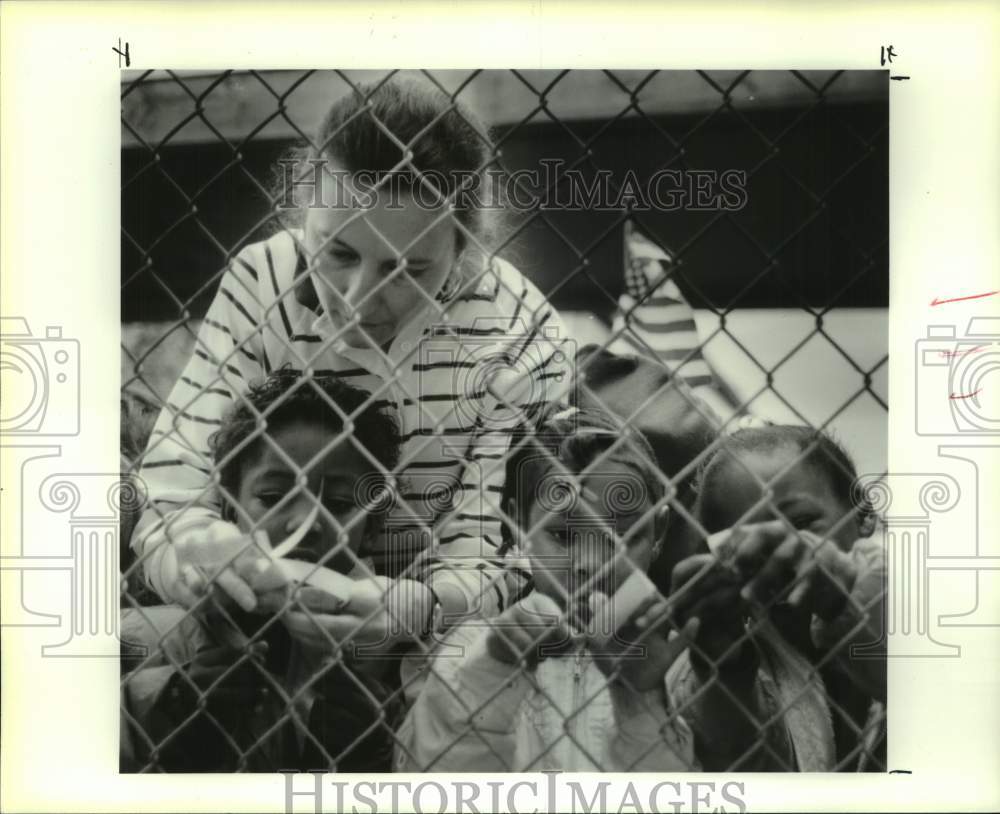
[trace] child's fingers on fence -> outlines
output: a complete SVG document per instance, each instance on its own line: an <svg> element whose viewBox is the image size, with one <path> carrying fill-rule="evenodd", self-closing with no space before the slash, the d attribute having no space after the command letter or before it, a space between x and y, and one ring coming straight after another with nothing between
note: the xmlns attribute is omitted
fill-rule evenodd
<svg viewBox="0 0 1000 814"><path fill-rule="evenodd" d="M612 631L616 629L614 614L614 606L610 598L601 591L594 591L587 599L590 611L589 628L593 631Z"/></svg>
<svg viewBox="0 0 1000 814"><path fill-rule="evenodd" d="M629 645L617 632L623 628L628 628L627 624L618 622L615 618L615 606L613 600L603 592L595 591L587 598L590 615L584 634L588 649L605 671Z"/></svg>
<svg viewBox="0 0 1000 814"><path fill-rule="evenodd" d="M191 590L185 582L185 578L181 572L178 579L169 587L170 598L183 607L188 609L193 608L203 599L204 594L198 594Z"/></svg>
<svg viewBox="0 0 1000 814"><path fill-rule="evenodd" d="M587 645L602 671L608 674L622 666L623 655L628 652L634 655L637 644L646 649L642 651L642 660L651 663L637 666L633 663L636 659L628 659L629 667L624 671L634 678L661 663L669 629L662 629L667 622L669 603L660 596L645 598L627 620L615 619L615 604L610 598L598 591L590 596L590 603L593 613L587 636ZM672 657L669 662L663 663L663 670L673 661Z"/></svg>
<svg viewBox="0 0 1000 814"><path fill-rule="evenodd" d="M233 558L252 542L235 524L221 520L215 520L206 525L192 529L174 543L180 560L206 564L227 562Z"/></svg>
<svg viewBox="0 0 1000 814"><path fill-rule="evenodd" d="M652 597L637 609L633 622L638 631L657 630L669 624L669 618L674 609L673 604L667 599L660 597Z"/></svg>
<svg viewBox="0 0 1000 814"><path fill-rule="evenodd" d="M197 603L201 597L205 595L208 588L205 578L192 563L182 563L179 568L179 577L177 588L180 595L176 597L184 606L189 607Z"/></svg>
<svg viewBox="0 0 1000 814"><path fill-rule="evenodd" d="M705 608L714 614L716 605L738 599L739 587L731 572L723 566L711 555L694 555L677 564L673 572L671 590L669 601L671 612L680 619L686 619L693 615L703 615L706 611L700 608Z"/></svg>
<svg viewBox="0 0 1000 814"><path fill-rule="evenodd" d="M253 589L249 585L250 578L260 575L267 565L267 561L254 539L246 535L236 525L219 519L204 527L194 529L174 543L180 573L186 586L195 594L204 593L215 583L245 610L252 610L256 603Z"/></svg>
<svg viewBox="0 0 1000 814"><path fill-rule="evenodd" d="M335 595L323 589L308 585L300 585L295 592L295 602L314 613L331 614L339 614L345 609L348 603L346 599Z"/></svg>
<svg viewBox="0 0 1000 814"><path fill-rule="evenodd" d="M685 622L693 618L697 618L701 620L704 629L718 620L731 620L742 619L744 608L739 589L736 585L728 584L714 589L704 594L695 602L687 607L682 614L678 612L677 616Z"/></svg>
<svg viewBox="0 0 1000 814"><path fill-rule="evenodd" d="M256 612L262 614L270 613L271 614L279 612L284 607L288 600L289 594L289 588L277 588L275 589L262 592L256 590L257 598Z"/></svg>
<svg viewBox="0 0 1000 814"><path fill-rule="evenodd" d="M663 686L664 676L672 664L692 645L698 635L700 620L690 618L677 633L668 636L665 630L647 631L649 635L641 637L642 649L640 657L624 658L624 650L611 654L611 658L598 661L598 666L608 675L617 675L625 681L627 686L641 692Z"/></svg>
<svg viewBox="0 0 1000 814"><path fill-rule="evenodd" d="M256 608L257 598L253 589L230 568L224 568L212 578L216 586L235 601L244 611L251 612Z"/></svg>
<svg viewBox="0 0 1000 814"><path fill-rule="evenodd" d="M777 520L743 526L742 534L735 547L734 564L744 577L752 577L771 557L773 552L788 539L794 536L783 521Z"/></svg>
<svg viewBox="0 0 1000 814"><path fill-rule="evenodd" d="M697 554L687 557L676 564L671 574L671 586L670 590L672 601L681 601L683 597L673 595L680 594L688 583L700 585L707 584L707 581L732 581L732 574L713 554Z"/></svg>
<svg viewBox="0 0 1000 814"><path fill-rule="evenodd" d="M669 617L672 610L671 601L658 594L648 596L639 601L627 618L620 618L621 610L610 597L600 592L595 592L588 598L592 614L590 626L592 630L605 631L628 630L635 634L643 634L650 630L655 630L669 623Z"/></svg>
<svg viewBox="0 0 1000 814"><path fill-rule="evenodd" d="M813 590L814 586L812 580L813 572L816 568L816 561L810 561L802 571L798 574L798 581L793 588L787 599L788 604L797 608L810 606L809 597Z"/></svg>
<svg viewBox="0 0 1000 814"><path fill-rule="evenodd" d="M701 620L695 616L685 622L676 634L665 638L667 639L659 660L664 667L669 667L697 640L701 625Z"/></svg>
<svg viewBox="0 0 1000 814"><path fill-rule="evenodd" d="M571 635L565 615L554 599L536 590L513 605L497 619L502 625L525 630L534 639L554 640Z"/></svg>
<svg viewBox="0 0 1000 814"><path fill-rule="evenodd" d="M756 574L741 590L741 595L744 599L765 602L773 600L789 587L799 573L801 563L805 561L811 550L797 534L786 534L785 539L771 550L771 554L762 564Z"/></svg>
<svg viewBox="0 0 1000 814"><path fill-rule="evenodd" d="M235 573L252 587L255 592L261 593L281 588L289 584L289 577L280 567L277 563L263 556L258 556L256 551L246 551L237 557L232 566Z"/></svg>
<svg viewBox="0 0 1000 814"><path fill-rule="evenodd" d="M540 626L536 623L528 627L521 626L511 622L497 626L493 631L488 646L491 654L510 664L524 663L532 670L544 657L557 653L560 644L568 644L571 640L571 635L567 626L556 623Z"/></svg>
<svg viewBox="0 0 1000 814"><path fill-rule="evenodd" d="M832 618L844 607L857 575L851 556L842 550L832 541L816 537L805 540L806 552L797 565L796 582L787 599L789 604L816 613L823 618Z"/></svg>
<svg viewBox="0 0 1000 814"><path fill-rule="evenodd" d="M541 648L545 642L546 636L543 632L540 636L538 631L532 631L517 627L506 627L498 631L501 638L505 640L506 646L510 649L515 661L524 661L531 665L537 664L541 660L542 654Z"/></svg>
<svg viewBox="0 0 1000 814"><path fill-rule="evenodd" d="M525 630L532 639L545 643L551 643L568 640L572 635L566 616L560 610L557 604L548 597L544 597L540 600L529 598L513 606L510 620L519 628Z"/></svg>
<svg viewBox="0 0 1000 814"><path fill-rule="evenodd" d="M341 614L309 613L293 611L285 615L286 623L291 630L306 633L313 637L319 636L323 640L331 639L336 642L344 641L348 636L357 635L359 630L363 625L363 619L350 614Z"/></svg>
<svg viewBox="0 0 1000 814"><path fill-rule="evenodd" d="M534 592L509 608L491 622L486 646L493 657L510 664L519 663L522 659L533 665L540 658L543 645L549 647L571 640L571 633L564 617L555 601L539 592Z"/></svg>
<svg viewBox="0 0 1000 814"><path fill-rule="evenodd" d="M535 651L535 638L529 631L509 620L505 622L498 618L493 623L486 637L486 645L487 651L494 659L503 663L512 665L517 664L524 658L531 665L530 655Z"/></svg>

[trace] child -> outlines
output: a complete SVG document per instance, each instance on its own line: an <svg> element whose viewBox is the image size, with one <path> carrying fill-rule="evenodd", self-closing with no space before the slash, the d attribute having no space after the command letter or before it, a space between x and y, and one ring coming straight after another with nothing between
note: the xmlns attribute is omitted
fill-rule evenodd
<svg viewBox="0 0 1000 814"><path fill-rule="evenodd" d="M333 102L305 152L281 166L281 186L273 203L282 227L271 238L242 248L222 276L191 358L162 409L139 472L148 489L149 505L131 540L150 586L165 600L192 606L207 589L196 568L228 563L213 584L248 611L258 599L248 585L259 563L250 558L233 558L225 542L235 534L232 525L220 519L221 504L211 482L208 438L226 409L254 381L283 365L330 371L373 393L401 428L403 472L409 485L370 548L379 575L413 578L399 593L420 628L434 620L493 615L506 599L502 571L496 565L501 522L497 501L503 485L503 457L513 426L558 396L568 366L561 320L536 287L508 262L494 256L488 211L491 155L486 130L467 107L433 85L389 79L357 87ZM469 371L493 371L488 380Z"/></svg>
<svg viewBox="0 0 1000 814"><path fill-rule="evenodd" d="M699 757L706 769L827 771L837 769L884 769L886 679L883 634L886 573L882 545L870 538L876 521L868 503L856 505L851 493L857 474L848 454L826 434L795 425L741 429L727 438L702 467L696 511L716 550L689 557L674 568L672 602L679 620L695 616L701 621L693 650L674 665L669 676L674 701L692 723ZM868 656L852 650L868 645Z"/></svg>
<svg viewBox="0 0 1000 814"><path fill-rule="evenodd" d="M664 676L667 668L685 645L684 637L669 639L657 623L656 594L630 612L624 609L617 636L612 636L615 605L609 600L635 571L644 572L657 554L665 519L664 488L647 442L639 433L619 427L606 413L572 408L545 421L534 436L528 436L508 462L505 506L530 561L533 582L524 596L491 621L458 625L442 642L421 691L398 733L396 771L665 771L689 769L693 763L692 740L686 724L667 705Z"/></svg>
<svg viewBox="0 0 1000 814"><path fill-rule="evenodd" d="M123 750L123 769L153 766L170 771L272 771L282 768L361 770L389 770L391 713L390 693L380 675L384 661L360 658L352 645L368 640L375 650L392 636L370 629L370 618L390 583L372 576L362 557L364 547L377 533L385 511L386 473L398 463L399 434L393 419L371 406L372 396L329 376L305 377L295 371L281 371L254 388L227 415L211 441L225 501L224 517L237 526L248 551L238 555L258 558L299 530L306 533L284 559L275 559L253 582L258 599L254 614L239 609L220 590L188 609L172 606L131 609L123 614L122 639L132 653L143 645L153 653L123 681L123 733L130 745ZM205 568L190 578L210 583L215 574Z"/></svg>

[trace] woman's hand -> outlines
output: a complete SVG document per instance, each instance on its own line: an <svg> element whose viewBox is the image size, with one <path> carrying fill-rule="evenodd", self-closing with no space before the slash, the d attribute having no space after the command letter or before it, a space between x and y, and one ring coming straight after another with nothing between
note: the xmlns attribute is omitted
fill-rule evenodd
<svg viewBox="0 0 1000 814"><path fill-rule="evenodd" d="M173 545L176 557L177 576L170 588L171 597L186 607L193 607L210 594L223 606L232 603L249 612L258 608L258 594L278 589L283 580L273 562L265 553L268 547L266 537L246 535L234 524L219 520L182 535Z"/></svg>
<svg viewBox="0 0 1000 814"><path fill-rule="evenodd" d="M834 619L843 609L858 575L853 559L833 542L806 531L792 531L780 520L745 526L735 531L733 564L745 582L740 594L745 600L768 604L786 597L788 604L801 608L826 620Z"/></svg>
<svg viewBox="0 0 1000 814"><path fill-rule="evenodd" d="M508 608L497 617L489 621L490 628L486 638L487 652L496 660L511 666L525 664L529 670L534 670L543 658L571 642L572 635L564 615L554 600L539 592L535 591Z"/></svg>
<svg viewBox="0 0 1000 814"><path fill-rule="evenodd" d="M310 611L291 609L282 615L282 621L294 639L310 650L330 655L343 645L353 655L362 658L366 655L378 655L389 651L397 644L418 639L428 633L434 602L430 590L421 583L411 580L393 580L379 576L367 576L350 582L335 595L313 586L300 588L296 594L296 604Z"/></svg>

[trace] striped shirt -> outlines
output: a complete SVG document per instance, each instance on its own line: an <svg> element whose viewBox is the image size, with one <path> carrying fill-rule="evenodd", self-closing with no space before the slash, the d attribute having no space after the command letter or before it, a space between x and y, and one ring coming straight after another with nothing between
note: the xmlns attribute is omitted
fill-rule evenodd
<svg viewBox="0 0 1000 814"><path fill-rule="evenodd" d="M160 558L176 534L219 517L221 504L214 482L209 437L220 425L222 415L247 388L281 366L334 375L373 394L372 401L397 419L402 437L397 504L369 553L378 571L394 576L403 572L428 584L437 594L444 581L461 589L471 606L487 617L503 609L507 597L503 580L491 576L501 538L500 502L511 430L524 415L533 415L568 386L573 352L567 345L561 318L530 281L504 260L494 259L475 287L449 303L431 302L402 328L384 356L373 349L357 349L321 335L320 307L309 299L305 261L300 246L301 233L286 231L242 249L223 273L216 295L201 326L192 355L159 417L142 460L140 474L148 490L150 506L133 536L133 545L144 562L147 579L160 596L168 596L159 580ZM485 373L492 368L502 371L487 389Z"/></svg>

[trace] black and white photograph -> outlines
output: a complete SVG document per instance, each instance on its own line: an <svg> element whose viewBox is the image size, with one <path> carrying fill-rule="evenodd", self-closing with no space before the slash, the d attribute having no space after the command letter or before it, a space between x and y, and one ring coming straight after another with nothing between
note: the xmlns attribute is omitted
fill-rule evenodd
<svg viewBox="0 0 1000 814"><path fill-rule="evenodd" d="M0 7L0 804L2 812L310 812L719 814L754 811L995 811L1000 804L1000 523L995 500L1000 426L1000 102L988 79L1000 73L1000 7L982 0L951 3L638 0L630 4L513 0L442 4L411 0L4 2Z"/></svg>
<svg viewBox="0 0 1000 814"><path fill-rule="evenodd" d="M284 769L360 772L886 772L885 558L869 488L887 471L889 70L565 70L163 70L122 72L121 468L138 495L121 532L121 771L126 772L273 772Z"/></svg>

